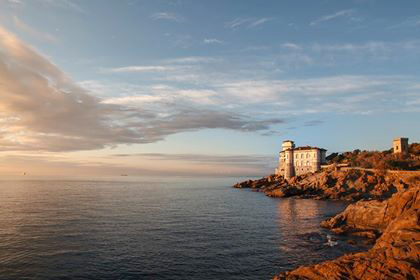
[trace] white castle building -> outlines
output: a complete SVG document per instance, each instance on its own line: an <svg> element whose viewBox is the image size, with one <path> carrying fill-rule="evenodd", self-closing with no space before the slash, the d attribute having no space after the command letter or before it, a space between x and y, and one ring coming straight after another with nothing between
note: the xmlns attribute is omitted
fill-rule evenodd
<svg viewBox="0 0 420 280"><path fill-rule="evenodd" d="M328 150L322 148L307 146L300 147L296 147L293 141L289 140L285 140L282 145L282 149L279 154L279 161L278 166L275 171L275 174L279 176L283 176L287 179L299 175L310 172L315 172L321 170L321 164L325 163L326 151Z"/></svg>

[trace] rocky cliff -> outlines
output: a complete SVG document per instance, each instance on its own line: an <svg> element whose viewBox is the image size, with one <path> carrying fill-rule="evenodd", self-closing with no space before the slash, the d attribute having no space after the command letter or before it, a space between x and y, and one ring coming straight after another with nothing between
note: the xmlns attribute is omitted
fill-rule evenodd
<svg viewBox="0 0 420 280"><path fill-rule="evenodd" d="M382 200L388 198L399 190L405 189L410 185L399 177L392 174L386 174L378 172L359 170L354 169L346 170L340 170L328 169L321 172L305 174L305 175L294 177L289 180L273 175L256 180L250 180L233 185L236 188L251 188L263 192L267 195L273 197L280 197L299 196L304 198L331 199L355 201L362 199L377 199Z"/></svg>
<svg viewBox="0 0 420 280"><path fill-rule="evenodd" d="M375 201L362 201L350 206L344 211L336 216L324 222L323 226L333 229L338 229L342 232L356 232L373 230L380 236L373 247L367 252L346 255L335 260L325 262L311 266L303 266L275 277L274 279L420 279L420 187L414 187L395 194L389 199L381 202Z"/></svg>
<svg viewBox="0 0 420 280"><path fill-rule="evenodd" d="M343 212L321 223L322 226L331 230L337 234L345 234L363 236L376 240L375 245L367 252L345 255L337 259L310 266L303 266L291 271L280 274L274 279L420 279L420 178L416 176L404 176L359 170L346 170L342 171L330 169L313 174L308 174L287 180L272 175L258 180L251 180L236 184L235 188L250 188L263 192L268 196L277 197L299 196L304 198L327 199L338 199L356 202L347 207Z"/></svg>

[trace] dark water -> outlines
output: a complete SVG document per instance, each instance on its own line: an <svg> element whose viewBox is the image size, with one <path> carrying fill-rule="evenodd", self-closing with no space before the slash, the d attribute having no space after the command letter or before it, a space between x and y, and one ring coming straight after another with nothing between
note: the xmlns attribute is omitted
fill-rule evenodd
<svg viewBox="0 0 420 280"><path fill-rule="evenodd" d="M181 180L161 182L106 182L82 181L0 181L0 279L81 279L268 279L277 272L339 256L346 252L362 249L347 244L344 240L339 240L336 246L326 245L328 232L319 228L319 222L344 208L343 203L295 199L274 199L246 190L233 189L229 187L236 180Z"/></svg>

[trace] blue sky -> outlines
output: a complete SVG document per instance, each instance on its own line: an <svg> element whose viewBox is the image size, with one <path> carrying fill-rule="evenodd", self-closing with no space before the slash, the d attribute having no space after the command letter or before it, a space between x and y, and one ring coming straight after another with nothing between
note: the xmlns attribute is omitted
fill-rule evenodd
<svg viewBox="0 0 420 280"><path fill-rule="evenodd" d="M2 161L13 161L16 167L2 173L15 172L29 165L29 158L44 168L38 172L46 175L50 169L65 173L74 168L87 169L98 174L128 171L137 174L152 174L168 170L174 174L263 174L272 168L282 140L293 139L299 145L314 145L324 147L331 152L357 149L388 149L394 136L407 136L411 142L419 141L420 70L420 3L416 1L382 1L366 0L344 1L181 1L152 1L0 0L0 56L2 63L0 95L2 99Z"/></svg>

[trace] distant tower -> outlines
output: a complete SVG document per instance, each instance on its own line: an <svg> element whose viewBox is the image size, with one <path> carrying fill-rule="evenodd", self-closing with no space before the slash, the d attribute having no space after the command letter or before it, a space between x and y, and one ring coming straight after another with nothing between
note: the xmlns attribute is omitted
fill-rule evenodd
<svg viewBox="0 0 420 280"><path fill-rule="evenodd" d="M393 152L395 153L399 153L408 154L408 138L397 138L393 140Z"/></svg>
<svg viewBox="0 0 420 280"><path fill-rule="evenodd" d="M282 151L283 149L285 155L284 176L287 179L289 179L295 175L294 168L294 152L293 152L295 147L294 142L290 140L285 140L287 141L283 141L282 147Z"/></svg>

